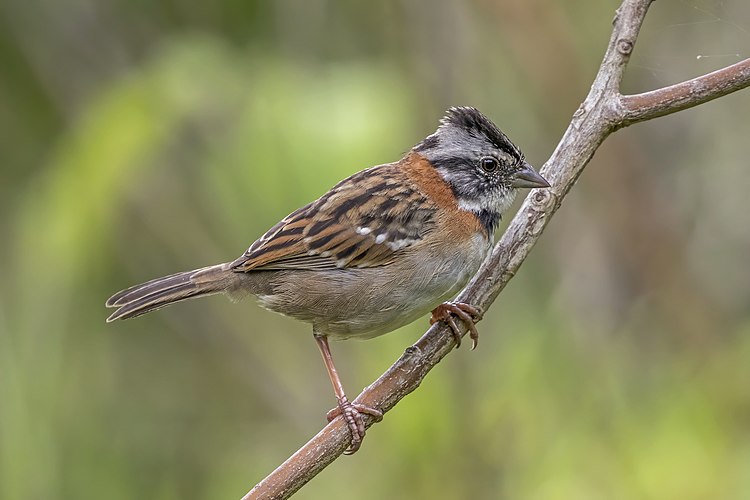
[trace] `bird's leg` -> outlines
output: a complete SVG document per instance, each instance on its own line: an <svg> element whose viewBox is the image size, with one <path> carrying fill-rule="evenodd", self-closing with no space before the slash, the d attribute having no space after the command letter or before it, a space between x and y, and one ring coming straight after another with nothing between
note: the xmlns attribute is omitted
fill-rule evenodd
<svg viewBox="0 0 750 500"><path fill-rule="evenodd" d="M314 334L315 339L322 356L339 405L327 413L327 418L329 422L339 416L343 417L349 428L351 433L351 442L344 454L350 455L354 453L358 450L365 435L365 426L362 414L366 414L372 416L377 421L381 420L383 416L382 412L376 409L361 404L349 402L346 396L341 382L334 364L326 336Z"/></svg>
<svg viewBox="0 0 750 500"><path fill-rule="evenodd" d="M461 344L461 333L452 315L454 315L463 320L467 325L472 343L472 350L476 348L479 335L477 330L475 324L482 319L482 309L466 303L458 302L444 302L432 311L432 316L430 320L430 325L442 320L451 328L456 344L457 349Z"/></svg>

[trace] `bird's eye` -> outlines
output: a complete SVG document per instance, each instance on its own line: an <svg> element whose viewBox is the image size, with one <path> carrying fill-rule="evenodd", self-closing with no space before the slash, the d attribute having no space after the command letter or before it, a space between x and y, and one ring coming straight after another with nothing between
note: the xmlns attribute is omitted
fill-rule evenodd
<svg viewBox="0 0 750 500"><path fill-rule="evenodd" d="M498 169L499 164L497 159L493 157L485 157L480 160L480 165L482 169L486 172L492 172Z"/></svg>

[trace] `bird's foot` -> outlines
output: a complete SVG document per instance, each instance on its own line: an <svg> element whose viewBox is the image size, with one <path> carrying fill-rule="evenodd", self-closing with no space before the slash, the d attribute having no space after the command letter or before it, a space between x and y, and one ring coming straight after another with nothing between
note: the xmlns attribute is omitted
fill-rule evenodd
<svg viewBox="0 0 750 500"><path fill-rule="evenodd" d="M357 403L351 403L344 397L338 401L338 406L327 413L327 420L330 422L339 416L342 416L347 424L351 433L351 442L344 454L349 455L354 454L360 447L365 435L365 425L363 415L368 415L374 418L376 422L382 420L383 414L380 410Z"/></svg>
<svg viewBox="0 0 750 500"><path fill-rule="evenodd" d="M472 343L472 350L476 348L479 336L475 324L482 319L483 312L481 308L466 303L458 302L444 302L432 311L432 316L430 320L430 325L440 321L445 322L450 328L453 334L457 349L461 344L461 333L457 325L453 316L454 315L463 320L467 325Z"/></svg>

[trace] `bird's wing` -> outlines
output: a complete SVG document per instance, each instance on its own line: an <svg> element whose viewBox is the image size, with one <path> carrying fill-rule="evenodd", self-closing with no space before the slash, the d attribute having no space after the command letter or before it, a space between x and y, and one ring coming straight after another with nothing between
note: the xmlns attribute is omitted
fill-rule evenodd
<svg viewBox="0 0 750 500"><path fill-rule="evenodd" d="M292 213L269 230L230 266L235 271L298 269L309 270L373 267L385 265L391 262L399 252L420 240L435 227L434 215L437 208L420 192L410 187L393 163L367 169L342 181L316 201Z"/></svg>

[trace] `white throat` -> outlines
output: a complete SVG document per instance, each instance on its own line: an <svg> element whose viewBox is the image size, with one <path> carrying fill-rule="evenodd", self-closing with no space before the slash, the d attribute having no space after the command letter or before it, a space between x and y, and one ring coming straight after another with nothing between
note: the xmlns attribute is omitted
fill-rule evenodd
<svg viewBox="0 0 750 500"><path fill-rule="evenodd" d="M498 192L484 195L476 199L467 200L463 199L459 201L458 208L465 211L476 213L480 213L484 210L491 210L503 214L510 206L513 202L517 193L516 188L505 192Z"/></svg>

